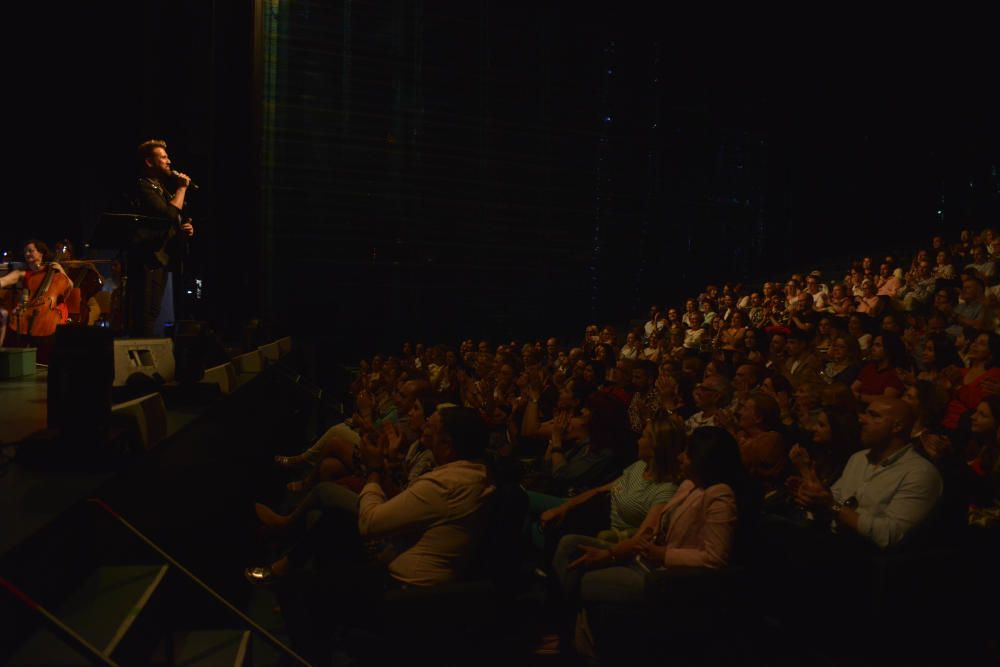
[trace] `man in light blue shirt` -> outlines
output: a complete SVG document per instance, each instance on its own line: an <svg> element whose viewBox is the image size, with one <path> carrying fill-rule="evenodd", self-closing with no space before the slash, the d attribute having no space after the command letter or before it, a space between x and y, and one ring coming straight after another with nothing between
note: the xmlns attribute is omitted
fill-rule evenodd
<svg viewBox="0 0 1000 667"><path fill-rule="evenodd" d="M818 516L831 518L835 530L853 532L882 548L896 545L913 529L925 521L935 509L942 492L942 481L935 467L911 448L909 438L914 420L912 409L899 399L879 398L870 403L860 418L862 443L866 448L850 457L840 478L829 489L811 484L800 484L795 493L796 499Z"/></svg>

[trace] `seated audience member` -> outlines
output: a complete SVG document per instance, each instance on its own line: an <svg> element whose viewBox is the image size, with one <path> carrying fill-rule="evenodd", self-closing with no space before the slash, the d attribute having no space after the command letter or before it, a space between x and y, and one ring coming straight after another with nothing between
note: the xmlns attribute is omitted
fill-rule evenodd
<svg viewBox="0 0 1000 667"><path fill-rule="evenodd" d="M664 328L666 322L657 306L655 305L650 307L649 318L643 327L643 338L647 340Z"/></svg>
<svg viewBox="0 0 1000 667"><path fill-rule="evenodd" d="M695 353L702 348L703 343L709 335L703 325L702 313L696 311L689 314L689 328L685 331L683 346L688 353Z"/></svg>
<svg viewBox="0 0 1000 667"><path fill-rule="evenodd" d="M408 413L407 432L417 432L421 434L412 444L404 448L404 431L396 424L387 421L380 430L384 436L386 483L393 495L417 478L433 469L435 465L431 448L432 438L427 419L438 409L437 399L430 392L424 391L417 394ZM332 482L317 483L289 515L279 515L261 503L256 505L257 517L267 526L282 528L291 525L304 518L310 511L330 507L356 507L358 495L347 488ZM442 404L442 408L455 406L451 404Z"/></svg>
<svg viewBox="0 0 1000 667"><path fill-rule="evenodd" d="M548 506L540 515L539 522L541 529L552 526L558 528L573 511L597 496L608 493L610 502L610 517L592 528L600 539L614 543L634 534L652 506L669 501L677 489L679 470L679 457L685 446L684 431L678 420L664 417L649 422L639 440L639 459L625 469L616 480L566 499L529 492L532 507Z"/></svg>
<svg viewBox="0 0 1000 667"><path fill-rule="evenodd" d="M763 348L763 343L765 339L764 334L758 329L748 328L744 336L742 345L738 348L737 352L741 354L746 361L761 367L764 367L767 361L766 353Z"/></svg>
<svg viewBox="0 0 1000 667"><path fill-rule="evenodd" d="M609 368L607 374L607 380L601 390L611 395L623 405L626 409L630 403L633 395L633 391L631 387L630 380L633 367L633 361L624 358L618 360L615 365Z"/></svg>
<svg viewBox="0 0 1000 667"><path fill-rule="evenodd" d="M399 414L407 415L418 391L425 390L429 384L426 380L414 380L403 383L401 392L394 392L395 396L383 390L377 397L367 390L362 390L357 397L357 409L349 422L344 422L331 427L308 449L295 456L278 456L274 459L281 467L292 468L307 465L313 468L304 480L291 482L288 490L297 491L307 490L318 481L330 481L364 473L363 462L360 452L361 434L379 428L385 423L397 420ZM383 365L378 372L382 381L391 383L392 366L387 367ZM408 440L416 440L420 434L418 430L405 433Z"/></svg>
<svg viewBox="0 0 1000 667"><path fill-rule="evenodd" d="M737 439L743 464L750 476L764 484L765 488L776 489L784 477L788 462L787 448L782 435L781 408L775 399L762 391L756 391L751 394L744 403L739 415Z"/></svg>
<svg viewBox="0 0 1000 667"><path fill-rule="evenodd" d="M813 308L813 296L807 292L802 292L799 296L794 305L790 307L788 323L791 331L800 331L811 337L815 330L818 318L817 314Z"/></svg>
<svg viewBox="0 0 1000 667"><path fill-rule="evenodd" d="M614 326L610 325L606 325L600 330L599 339L599 343L610 346L612 350L616 348L618 343L618 333Z"/></svg>
<svg viewBox="0 0 1000 667"><path fill-rule="evenodd" d="M889 312L884 315L881 320L881 331L885 332L889 332L901 337L904 335L904 325L900 317L893 313Z"/></svg>
<svg viewBox="0 0 1000 667"><path fill-rule="evenodd" d="M845 318L854 312L855 307L852 293L850 295L844 284L839 283L832 286L831 293L830 292L828 311L835 316L841 318Z"/></svg>
<svg viewBox="0 0 1000 667"><path fill-rule="evenodd" d="M764 365L767 370L774 372L781 372L785 364L787 352L787 333L776 332L771 335L768 348L767 359Z"/></svg>
<svg viewBox="0 0 1000 667"><path fill-rule="evenodd" d="M987 285L993 282L996 274L995 265L988 255L986 249L983 245L976 245L972 251L972 262L968 264L965 268L974 270L977 276Z"/></svg>
<svg viewBox="0 0 1000 667"><path fill-rule="evenodd" d="M829 306L829 294L827 288L820 282L822 275L817 271L813 271L806 277L805 281L806 287L805 291L812 297L812 306L815 311L820 312L825 312Z"/></svg>
<svg viewBox="0 0 1000 667"><path fill-rule="evenodd" d="M718 313L718 317L722 319L724 322L729 323L733 315L737 310L735 299L732 294L724 294L721 299Z"/></svg>
<svg viewBox="0 0 1000 667"><path fill-rule="evenodd" d="M747 329L742 311L734 310L731 315L726 326L720 332L718 343L718 347L726 351L734 352L742 342Z"/></svg>
<svg viewBox="0 0 1000 667"><path fill-rule="evenodd" d="M833 327L832 317L829 315L821 315L817 322L816 332L811 344L812 348L819 356L821 361L825 363L831 345L836 332Z"/></svg>
<svg viewBox="0 0 1000 667"><path fill-rule="evenodd" d="M856 338L849 334L845 333L836 335L832 340L829 352L829 359L822 372L821 377L828 383L838 383L848 386L852 386L860 370L860 360L861 352Z"/></svg>
<svg viewBox="0 0 1000 667"><path fill-rule="evenodd" d="M862 314L867 315L872 318L876 318L880 316L884 307L884 303L881 298L877 293L876 286L872 280L867 279L862 282L862 295L858 298L857 303L856 312Z"/></svg>
<svg viewBox="0 0 1000 667"><path fill-rule="evenodd" d="M959 367L964 365L959 357L954 344L948 340L947 336L943 333L930 334L926 337L920 350L920 360L922 369L915 378L919 381L924 380L932 382L936 382L942 371L946 368L954 366Z"/></svg>
<svg viewBox="0 0 1000 667"><path fill-rule="evenodd" d="M702 322L705 327L709 327L714 323L718 316L714 308L714 302L711 298L707 298L702 299L699 305L699 309L702 314Z"/></svg>
<svg viewBox="0 0 1000 667"><path fill-rule="evenodd" d="M941 427L941 421L944 416L948 401L948 395L944 388L926 380L919 380L913 385L908 386L902 398L914 409L915 420L911 435L911 441L916 451L929 460L937 469L942 478L943 490L939 508L940 524L945 533L942 538L962 539L968 523L970 496L970 474L968 466L950 437ZM974 430L977 425L975 414L971 420Z"/></svg>
<svg viewBox="0 0 1000 667"><path fill-rule="evenodd" d="M896 268L882 281L878 288L877 294L882 297L886 297L890 299L896 299L904 285L902 269ZM889 265L882 265L887 267Z"/></svg>
<svg viewBox="0 0 1000 667"><path fill-rule="evenodd" d="M738 415L743 404L749 396L751 392L757 389L763 374L761 367L755 364L747 362L738 365L734 374L732 382L732 386L734 395L729 409L731 414Z"/></svg>
<svg viewBox="0 0 1000 667"><path fill-rule="evenodd" d="M785 349L786 354L783 367L778 369L789 381L794 388L803 383L820 381L819 374L822 367L822 361L809 349L809 334L804 331L793 329L786 342Z"/></svg>
<svg viewBox="0 0 1000 667"><path fill-rule="evenodd" d="M951 323L948 330L953 336L957 335L961 328L966 327L982 331L992 330L992 322L985 301L985 286L981 279L974 276L966 275L962 279L961 301L953 307L951 314Z"/></svg>
<svg viewBox="0 0 1000 667"><path fill-rule="evenodd" d="M901 299L902 308L907 311L922 310L929 301L934 291L936 279L931 272L931 264L926 258L917 263L911 275L907 277L904 287L897 297Z"/></svg>
<svg viewBox="0 0 1000 667"><path fill-rule="evenodd" d="M722 354L716 352L715 356L706 362L702 376L703 380L711 375L722 375L728 382L732 379L734 372L731 364L727 362Z"/></svg>
<svg viewBox="0 0 1000 667"><path fill-rule="evenodd" d="M756 328L760 328L765 322L767 314L767 310L764 304L763 298L760 293L755 292L750 294L748 302L750 307L747 310L747 319L749 326Z"/></svg>
<svg viewBox="0 0 1000 667"><path fill-rule="evenodd" d="M998 429L1000 429L1000 396L993 395L988 397L980 403L970 420L970 428L972 436L965 452L964 458L969 471L968 480L968 502L978 508L995 507L1000 499L1000 443L998 443Z"/></svg>
<svg viewBox="0 0 1000 667"><path fill-rule="evenodd" d="M789 329L790 309L787 310L784 299L782 294L775 294L772 300L765 323L763 330L769 334L778 333L788 334Z"/></svg>
<svg viewBox="0 0 1000 667"><path fill-rule="evenodd" d="M673 371L664 366L656 381L656 385L659 401L659 407L655 417L671 417L676 416L683 419L682 410L685 414L687 410L687 399L686 394L692 392L682 389L681 382L682 376L679 371Z"/></svg>
<svg viewBox="0 0 1000 667"><path fill-rule="evenodd" d="M810 423L808 430L810 435L809 441L804 444L794 444L788 456L803 482L819 486L830 486L840 477L848 460L859 448L859 425L856 413L829 408L821 408Z"/></svg>
<svg viewBox="0 0 1000 667"><path fill-rule="evenodd" d="M764 378L760 386L761 391L775 400L779 406L780 420L783 425L787 427L794 425L795 421L792 409L792 398L795 391L787 379L782 375L778 374L774 374Z"/></svg>
<svg viewBox="0 0 1000 667"><path fill-rule="evenodd" d="M657 365L648 361L639 361L633 367L631 379L634 393L628 407L628 418L630 427L634 433L641 434L645 425L645 421L655 413L658 407L659 399L655 384L658 373Z"/></svg>
<svg viewBox="0 0 1000 667"><path fill-rule="evenodd" d="M668 329L674 326L682 327L683 326L678 309L672 307L667 310L666 320L666 324L664 328Z"/></svg>
<svg viewBox="0 0 1000 667"><path fill-rule="evenodd" d="M691 315L694 313L699 313L697 302L693 299L687 299L685 302L685 311L681 318L682 324L686 327L691 327Z"/></svg>
<svg viewBox="0 0 1000 667"><path fill-rule="evenodd" d="M786 282L784 291L785 297L785 304L788 310L791 311L795 309L798 301L802 293L800 289L798 281L794 277Z"/></svg>
<svg viewBox="0 0 1000 667"><path fill-rule="evenodd" d="M854 533L881 548L897 545L915 528L927 519L937 504L942 492L942 479L934 466L916 452L909 443L915 415L909 405L897 398L878 397L869 403L860 420L862 450L850 457L840 478L831 486L804 482L800 477L790 480L794 495L800 504L820 517L831 520L838 532Z"/></svg>
<svg viewBox="0 0 1000 667"><path fill-rule="evenodd" d="M584 605L606 602L624 604L639 603L643 601L646 573L656 569L677 567L722 568L728 565L733 554L739 516L750 517L749 507L754 503L753 494L740 461L738 447L730 434L723 429L710 427L697 430L691 437L681 459L681 473L684 478L670 502L652 507L634 536L614 544L586 536L568 535L561 540L552 565L569 600L578 600ZM585 613L578 616L577 636L587 638L589 634ZM588 640L577 640L577 649L591 654L601 647Z"/></svg>
<svg viewBox="0 0 1000 667"><path fill-rule="evenodd" d="M693 392L694 403L698 411L686 420L686 431L690 435L695 429L706 426L714 426L721 425L717 422L717 418L726 418L724 411L729 402L730 383L724 376L717 374L707 376L702 382L695 385Z"/></svg>
<svg viewBox="0 0 1000 667"><path fill-rule="evenodd" d="M664 339L670 334L661 331L656 333L646 341L639 354L637 360L658 363L662 354L662 347Z"/></svg>
<svg viewBox="0 0 1000 667"><path fill-rule="evenodd" d="M641 337L634 331L627 333L625 344L622 347L619 354L620 358L632 360L633 361L638 359L641 352Z"/></svg>
<svg viewBox="0 0 1000 667"><path fill-rule="evenodd" d="M968 368L957 368L951 367L945 372L954 388L945 417L942 422L943 426L948 429L958 428L960 418L966 413L975 409L987 395L1000 393L1000 336L993 333L983 333L974 339L969 348L969 360L970 364Z"/></svg>
<svg viewBox="0 0 1000 667"><path fill-rule="evenodd" d="M549 426L549 441L541 462L545 476L538 479L533 490L558 496L571 495L573 490L585 490L604 483L617 475L628 461L635 460L635 439L630 434L625 410L621 403L608 393L596 392L587 397L578 412L575 407L581 404L573 396L564 394L560 398L560 407Z"/></svg>
<svg viewBox="0 0 1000 667"><path fill-rule="evenodd" d="M428 422L432 437L431 449L438 467L416 479L403 491L390 499L383 485L385 481L384 451L366 442L363 448L368 477L359 497L357 513L357 535L366 539L387 538L395 547L386 566L386 580L394 585L431 586L460 578L472 555L486 515L483 510L495 489L489 482L486 467L481 462L487 439L486 427L477 410L466 408L446 408L435 413ZM251 582L261 583L285 576L290 570L301 566L313 553L316 539L330 540L331 536L322 534L323 524L317 524L310 532L315 539L303 541L286 556L266 567L249 568L245 574ZM353 565L365 571L370 570L372 563L359 562ZM339 572L338 577L348 582L351 572Z"/></svg>
<svg viewBox="0 0 1000 667"><path fill-rule="evenodd" d="M895 334L884 332L873 339L869 363L862 367L852 387L857 398L863 402L870 402L877 397L897 398L902 395L904 388L897 371L905 366L906 362L905 348L900 338Z"/></svg>
<svg viewBox="0 0 1000 667"><path fill-rule="evenodd" d="M932 273L935 279L939 280L950 281L955 279L957 275L953 264L947 250L942 249L937 252L935 256L935 265Z"/></svg>

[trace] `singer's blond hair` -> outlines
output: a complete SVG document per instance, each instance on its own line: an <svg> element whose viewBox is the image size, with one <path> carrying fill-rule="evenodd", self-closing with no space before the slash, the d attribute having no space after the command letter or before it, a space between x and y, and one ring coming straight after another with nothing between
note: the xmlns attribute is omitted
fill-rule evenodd
<svg viewBox="0 0 1000 667"><path fill-rule="evenodd" d="M159 139L150 139L141 143L138 148L137 153L138 159L141 166L145 166L145 161L152 158L154 153L154 149L157 148L167 149L167 144L165 140Z"/></svg>

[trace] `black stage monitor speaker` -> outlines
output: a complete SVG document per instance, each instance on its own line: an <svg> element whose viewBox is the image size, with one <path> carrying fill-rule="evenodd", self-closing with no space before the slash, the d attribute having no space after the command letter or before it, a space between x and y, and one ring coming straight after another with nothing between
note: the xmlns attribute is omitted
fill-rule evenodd
<svg viewBox="0 0 1000 667"><path fill-rule="evenodd" d="M111 389L114 378L114 344L111 330L106 328L65 325L57 327L47 378L48 412L48 427L60 431L64 440L86 446L99 446L105 442L109 433L111 410Z"/></svg>

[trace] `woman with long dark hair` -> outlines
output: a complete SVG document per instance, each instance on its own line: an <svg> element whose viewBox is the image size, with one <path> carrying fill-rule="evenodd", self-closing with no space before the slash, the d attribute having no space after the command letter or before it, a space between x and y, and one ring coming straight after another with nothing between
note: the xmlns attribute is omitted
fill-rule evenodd
<svg viewBox="0 0 1000 667"><path fill-rule="evenodd" d="M860 428L856 413L852 413L834 408L821 407L809 424L810 442L804 445L797 444L792 447L789 456L803 481L823 485L829 487L839 478L848 459L860 446Z"/></svg>
<svg viewBox="0 0 1000 667"><path fill-rule="evenodd" d="M998 429L1000 429L1000 396L990 395L980 402L970 419L971 438L965 452L965 460L970 473L969 482L970 501L976 508L996 505L1000 492L1000 443L998 443Z"/></svg>
<svg viewBox="0 0 1000 667"><path fill-rule="evenodd" d="M963 414L975 409L991 393L996 393L996 386L1000 379L1000 338L996 333L981 333L972 342L969 348L969 357L970 363L968 368L949 370L953 377L952 382L955 387L948 408L947 413L942 423L945 428L956 429Z"/></svg>
<svg viewBox="0 0 1000 667"><path fill-rule="evenodd" d="M954 344L942 332L929 334L924 342L921 350L920 359L923 369L917 375L916 379L919 381L923 380L934 382L945 368L952 366L958 367L963 365Z"/></svg>

